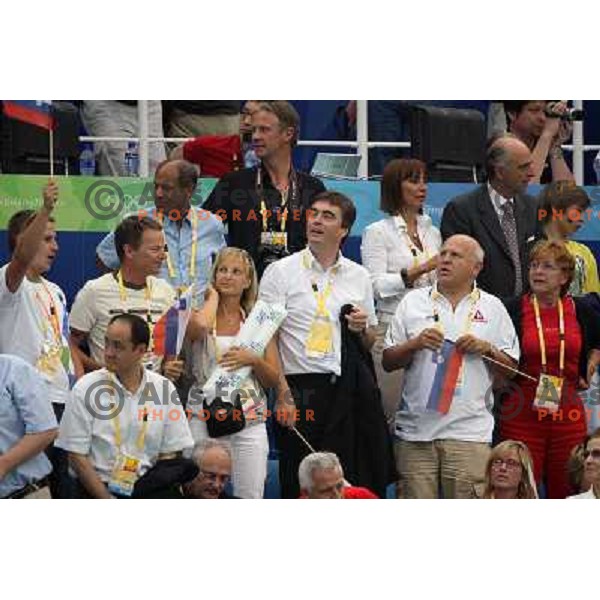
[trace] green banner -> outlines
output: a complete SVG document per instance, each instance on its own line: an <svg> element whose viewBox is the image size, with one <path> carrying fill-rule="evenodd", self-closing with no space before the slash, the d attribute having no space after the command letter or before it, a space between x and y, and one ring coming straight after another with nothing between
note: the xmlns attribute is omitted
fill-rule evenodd
<svg viewBox="0 0 600 600"><path fill-rule="evenodd" d="M91 177L74 176L68 177L54 177L59 185L59 201L54 213L57 231L79 231L104 232L113 230L120 221L123 215L145 210L150 211L153 207L153 179L131 178ZM48 176L27 175L0 175L0 229L5 229L12 214L25 209L39 209L42 204L42 189L48 180ZM217 178L200 178L191 203L198 207L206 199L216 184Z"/></svg>

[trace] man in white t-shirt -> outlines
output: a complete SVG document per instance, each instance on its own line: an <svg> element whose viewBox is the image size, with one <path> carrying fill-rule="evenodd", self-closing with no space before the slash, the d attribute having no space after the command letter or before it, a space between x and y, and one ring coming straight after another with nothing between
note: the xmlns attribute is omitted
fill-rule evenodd
<svg viewBox="0 0 600 600"><path fill-rule="evenodd" d="M78 496L87 498L131 497L136 481L160 460L172 458L184 450L193 446L193 441L185 415L173 384L164 377L142 366L150 339L149 325L142 317L130 314L121 314L112 318L107 327L104 352L106 367L85 375L75 384L61 424L57 445L68 452L70 461L80 485Z"/></svg>
<svg viewBox="0 0 600 600"><path fill-rule="evenodd" d="M86 372L101 368L104 364L104 341L107 327L111 318L117 314L126 313L139 315L149 324L151 332L158 319L172 306L176 298L175 292L169 283L156 277L165 258L165 240L161 224L147 217L129 216L121 222L115 232L115 243L121 263L121 269L87 282L78 293L72 306L70 318L71 340L84 368L77 374L78 378ZM145 366L157 372L161 372L171 380L176 380L184 370L182 362L173 357L163 362L162 357L152 353L152 340L144 362ZM89 358L79 347L85 339L88 343L90 352Z"/></svg>
<svg viewBox="0 0 600 600"><path fill-rule="evenodd" d="M0 353L19 356L38 370L47 385L47 398L52 404L56 418L59 422L74 378L75 371L68 340L68 315L65 295L59 286L47 280L43 275L50 269L58 251L58 246L54 220L52 213L58 200L58 185L56 181L50 180L43 190L43 205L39 211L24 210L14 214L8 222L8 244L12 255L9 263L0 268ZM50 482L52 497L59 498L67 496L67 463L63 453L51 446L47 452L53 466Z"/></svg>
<svg viewBox="0 0 600 600"><path fill-rule="evenodd" d="M446 240L441 250L437 270L437 284L409 292L401 301L391 322L384 343L383 366L386 371L405 368L405 382L396 419L396 459L403 498L437 498L441 486L444 498L472 498L476 493L476 487L483 484L494 422L491 412L493 401L492 386L495 373L510 376L519 358L519 343L512 323L501 301L476 287L475 280L483 264L483 250L474 239L464 235L455 235ZM456 377L451 377L453 364Z"/></svg>
<svg viewBox="0 0 600 600"><path fill-rule="evenodd" d="M323 192L313 198L307 220L308 248L271 264L265 271L260 287L259 298L269 303L279 303L285 306L287 315L278 332L278 344L284 372L292 392L294 403L290 403L290 395L282 391L276 406L277 420L286 427L296 421L296 427L312 446L319 449L328 426L335 418L328 409L332 404L336 393L336 380L341 374L341 331L340 312L343 305L350 304L355 308L346 317L349 329L359 335L365 347L370 348L376 339L373 328L377 323L370 277L365 268L346 258L340 252L341 244L348 235L357 213L350 198L336 192ZM280 478L283 498L298 498L300 491L298 480L298 467L308 449L292 430L277 427L280 454Z"/></svg>

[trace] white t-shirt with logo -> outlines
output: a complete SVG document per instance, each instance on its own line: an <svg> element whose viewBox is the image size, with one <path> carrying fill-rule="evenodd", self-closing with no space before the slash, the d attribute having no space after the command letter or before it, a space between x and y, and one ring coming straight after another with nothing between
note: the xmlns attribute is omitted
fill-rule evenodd
<svg viewBox="0 0 600 600"><path fill-rule="evenodd" d="M127 313L136 314L146 320L150 319L152 326L172 305L176 299L175 292L169 283L150 275L147 279L148 290L124 287L124 299L122 297L118 282L111 272L96 279L88 281L78 293L72 307L70 317L70 328L87 333L91 358L100 365L104 365L105 334L111 318L118 314ZM152 355L151 359L153 370L158 371L163 357Z"/></svg>
<svg viewBox="0 0 600 600"><path fill-rule="evenodd" d="M444 439L490 443L494 422L492 411L493 400L492 377L489 364L476 354L465 354L462 373L448 413L444 414L427 408L435 373L435 353L429 350L419 350L414 355L412 361L406 370L400 405L396 418L396 436L405 441L430 441ZM384 348L394 347L416 337L425 329L435 327L436 313L445 338L454 342L466 332L491 343L516 361L520 358L519 342L512 322L502 302L496 297L481 290L475 294L476 302L472 305L470 296L463 298L454 310L448 300L439 294L434 297L436 287L426 287L407 293L401 301L387 331Z"/></svg>
<svg viewBox="0 0 600 600"><path fill-rule="evenodd" d="M74 370L68 343L68 314L65 295L59 286L43 278L35 282L25 277L17 290L13 293L8 289L6 281L8 264L0 268L0 353L16 355L38 369L49 386L49 399L54 403L64 404L69 392L70 384L74 379ZM58 346L57 336L50 321L50 313L52 303L56 311L57 322L60 327L60 344L65 350L64 362L60 362L54 374L43 372L36 366L45 349Z"/></svg>

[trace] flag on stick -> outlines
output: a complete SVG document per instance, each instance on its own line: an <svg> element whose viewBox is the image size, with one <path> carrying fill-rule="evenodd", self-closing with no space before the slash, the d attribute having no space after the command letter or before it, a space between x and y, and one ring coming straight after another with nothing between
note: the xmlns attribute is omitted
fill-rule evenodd
<svg viewBox="0 0 600 600"><path fill-rule="evenodd" d="M177 356L181 350L187 326L191 313L191 293L189 292L180 297L156 323L153 332L154 345L153 350L154 354L161 356Z"/></svg>
<svg viewBox="0 0 600 600"><path fill-rule="evenodd" d="M437 365L426 409L438 412L441 414L447 414L450 409L460 373L463 365L464 354L456 349L454 341L444 340L443 345L439 352L434 355L437 360Z"/></svg>

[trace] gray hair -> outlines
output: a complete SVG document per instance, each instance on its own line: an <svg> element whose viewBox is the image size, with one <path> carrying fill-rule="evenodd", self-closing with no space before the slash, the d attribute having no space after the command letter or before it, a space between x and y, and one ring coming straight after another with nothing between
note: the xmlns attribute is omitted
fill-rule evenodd
<svg viewBox="0 0 600 600"><path fill-rule="evenodd" d="M229 442L217 439L208 438L202 440L196 444L192 452L191 457L199 468L205 452L216 447L222 451L232 460L232 450Z"/></svg>
<svg viewBox="0 0 600 600"><path fill-rule="evenodd" d="M318 452L307 455L300 464L298 472L298 476L301 490L309 492L313 489L313 474L315 470L324 470L339 469L343 477L343 470L340 462L338 458L334 453L326 452Z"/></svg>

